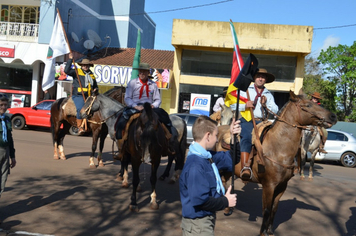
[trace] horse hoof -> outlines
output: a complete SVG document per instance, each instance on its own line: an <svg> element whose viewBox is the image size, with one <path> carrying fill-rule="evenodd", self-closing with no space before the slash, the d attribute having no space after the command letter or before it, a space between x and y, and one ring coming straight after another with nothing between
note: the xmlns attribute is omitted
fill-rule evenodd
<svg viewBox="0 0 356 236"><path fill-rule="evenodd" d="M153 210L158 210L159 209L159 205L155 202L151 202L153 203L150 203L150 208Z"/></svg>
<svg viewBox="0 0 356 236"><path fill-rule="evenodd" d="M116 178L117 181L122 181L123 179L123 178L119 173Z"/></svg>
<svg viewBox="0 0 356 236"><path fill-rule="evenodd" d="M63 160L66 160L66 157L62 157L59 159Z"/></svg>
<svg viewBox="0 0 356 236"><path fill-rule="evenodd" d="M129 208L131 212L139 212L139 210L137 206L138 205L130 205Z"/></svg>
<svg viewBox="0 0 356 236"><path fill-rule="evenodd" d="M308 181L312 182L313 180L313 178L308 178Z"/></svg>
<svg viewBox="0 0 356 236"><path fill-rule="evenodd" d="M128 188L129 186L129 184L127 183L122 183L122 188Z"/></svg>
<svg viewBox="0 0 356 236"><path fill-rule="evenodd" d="M88 166L92 169L96 169L96 167L97 166L93 165Z"/></svg>
<svg viewBox="0 0 356 236"><path fill-rule="evenodd" d="M58 156L54 156L54 160L59 160L59 157Z"/></svg>
<svg viewBox="0 0 356 236"><path fill-rule="evenodd" d="M300 177L300 180L304 180L306 178L304 177Z"/></svg>
<svg viewBox="0 0 356 236"><path fill-rule="evenodd" d="M100 162L98 165L100 167L104 167L105 165L104 164Z"/></svg>

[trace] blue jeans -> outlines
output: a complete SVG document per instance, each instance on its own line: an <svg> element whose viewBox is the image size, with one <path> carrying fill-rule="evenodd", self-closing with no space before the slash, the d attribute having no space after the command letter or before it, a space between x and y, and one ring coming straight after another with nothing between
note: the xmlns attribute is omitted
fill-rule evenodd
<svg viewBox="0 0 356 236"><path fill-rule="evenodd" d="M240 117L241 124L240 122L241 127L241 131L240 138L241 136L240 144L240 148L241 152L246 152L250 153L252 148L252 136L253 124L252 120L248 122L242 117L241 119ZM260 124L260 121L256 121L256 126L259 122Z"/></svg>
<svg viewBox="0 0 356 236"><path fill-rule="evenodd" d="M80 112L81 108L84 106L85 102L82 95L72 95L73 102L74 102L76 107L77 113L77 119L82 119Z"/></svg>

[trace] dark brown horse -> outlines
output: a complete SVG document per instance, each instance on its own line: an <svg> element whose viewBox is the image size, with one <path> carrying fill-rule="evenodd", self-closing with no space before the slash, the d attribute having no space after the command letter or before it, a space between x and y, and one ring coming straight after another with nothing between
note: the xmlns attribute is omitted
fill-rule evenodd
<svg viewBox="0 0 356 236"><path fill-rule="evenodd" d="M68 134L71 127L76 125L76 111L74 103L68 98L60 98L54 102L51 108L51 129L54 148L54 159L58 160L59 159L66 160L63 143L64 138L66 134ZM96 168L96 165L94 163L94 157L97 146L98 141L100 137L98 157L97 155L98 165L100 166L104 166L102 159L102 152L104 145L105 139L108 133L108 129L105 123L103 123L104 119L98 111L88 120L89 124L89 127L92 132L92 148L91 155L89 160L90 168ZM120 102L122 102L125 91L125 87L115 87L104 93L108 96L111 97ZM61 127L62 123L63 125L62 129Z"/></svg>
<svg viewBox="0 0 356 236"><path fill-rule="evenodd" d="M253 157L251 161L251 166L253 174L251 182L261 183L263 188L262 199L262 211L263 219L259 234L265 236L273 234L273 223L275 215L277 211L279 201L286 189L288 181L293 177L295 168L294 159L298 150L302 134L302 130L306 129L308 125L320 126L328 128L335 124L337 121L336 115L318 105L301 95L297 96L292 92L290 92L290 101L282 108L267 132L263 135L262 148L263 157L262 161L258 161L256 148L253 146ZM235 166L235 174L240 178L241 165L240 163ZM263 162L263 166L259 165Z"/></svg>
<svg viewBox="0 0 356 236"><path fill-rule="evenodd" d="M168 155L168 140L166 139L164 130L158 119L158 115L153 111L150 104L144 104L144 109L139 117L133 120L129 127L127 140L125 141L122 149L123 153L123 158L121 162L125 169L123 184L124 187L127 186L128 180L128 163L131 162L133 173L133 191L131 197L130 210L134 211L138 211L136 199L136 193L139 182L139 168L142 162L149 163L151 164L151 175L150 180L152 189L150 205L151 209L158 209L159 207L156 200L156 192L155 188L157 180L157 172L162 156ZM120 111L124 108L122 104L104 95L98 94L94 94L93 96L89 97L81 111L82 117L84 118L88 115L86 111L94 112L99 111L106 120L109 132L112 139L115 139L115 125L118 115L118 111Z"/></svg>

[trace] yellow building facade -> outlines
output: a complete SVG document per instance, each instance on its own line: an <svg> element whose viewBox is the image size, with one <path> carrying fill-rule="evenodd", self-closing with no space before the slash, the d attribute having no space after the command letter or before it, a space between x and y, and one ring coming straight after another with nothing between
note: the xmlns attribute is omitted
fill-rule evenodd
<svg viewBox="0 0 356 236"><path fill-rule="evenodd" d="M182 96L190 93L199 93L212 94L213 98L218 96L223 87L229 86L233 52L234 46L229 22L205 21L174 19L172 33L172 44L175 48L174 58L173 73L170 89L162 93L163 107L171 113L182 112ZM255 55L259 61L259 68L265 68L276 76L276 81L265 86L274 94L277 105L281 106L287 101L290 89L296 93L302 88L304 72L304 64L305 58L311 51L313 32L313 26L280 25L270 24L238 23L234 23L240 49L244 59L251 53Z"/></svg>

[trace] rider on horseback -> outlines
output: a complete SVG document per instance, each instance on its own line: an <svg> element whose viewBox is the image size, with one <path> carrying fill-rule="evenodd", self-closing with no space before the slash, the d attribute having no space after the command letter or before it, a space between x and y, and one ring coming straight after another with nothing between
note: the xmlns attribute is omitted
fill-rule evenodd
<svg viewBox="0 0 356 236"><path fill-rule="evenodd" d="M275 103L274 98L271 92L264 87L265 83L270 83L275 80L275 76L272 74L267 72L267 70L260 68L254 76L254 84L249 86L248 89L251 101L247 101L245 105L239 104L239 112L252 108L256 123L257 124L261 122L263 117L263 113L261 103L266 105L268 109L275 113L279 112L278 111L278 107ZM241 152L241 180L248 181L252 176L252 172L250 167L249 158L252 146L252 136L253 124L252 120L247 120L243 117L240 118L242 128L240 136L241 138L240 142ZM247 97L245 92L241 91L240 97Z"/></svg>
<svg viewBox="0 0 356 236"><path fill-rule="evenodd" d="M79 134L85 132L83 128L84 123L82 118L80 114L80 111L84 104L87 97L91 95L92 91L96 91L98 88L96 80L94 75L90 69L93 65L88 59L84 59L78 64L82 67L78 69L78 73L76 73L75 69L72 69L73 57L72 53L69 53L69 59L64 70L66 74L73 77L72 94L72 99L76 107L77 113L77 125ZM85 98L83 98L83 93L84 95ZM78 74L78 78L77 75Z"/></svg>
<svg viewBox="0 0 356 236"><path fill-rule="evenodd" d="M321 137L321 141L319 147L319 152L324 153L326 154L327 152L324 148L325 143L327 139L327 136L328 134L326 129L322 127L318 126L317 125L318 131ZM316 92L315 92L310 96L312 97L311 100L312 101L315 103L318 103L316 104L321 105L320 101L321 99L320 93Z"/></svg>
<svg viewBox="0 0 356 236"><path fill-rule="evenodd" d="M126 88L125 98L125 102L127 106L122 113L118 122L116 130L116 137L118 141L118 145L119 153L116 159L122 159L123 155L122 149L124 141L122 134L128 120L129 120L130 116L143 110L143 104L147 102L150 103L154 111L159 117L160 122L164 124L163 128L165 129L167 139L170 139L172 131L172 124L168 114L165 110L159 107L161 103L161 99L159 91L156 83L149 79L150 66L146 63L140 63L138 70L139 70L139 77L131 80L128 84ZM171 149L170 152L174 152Z"/></svg>

